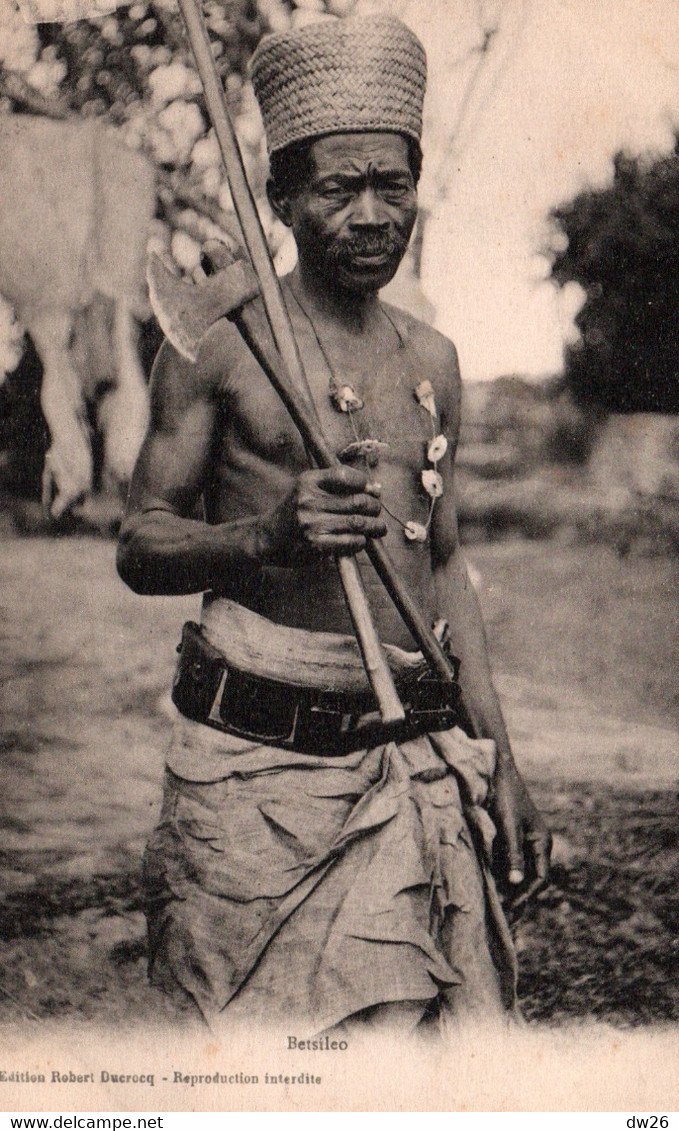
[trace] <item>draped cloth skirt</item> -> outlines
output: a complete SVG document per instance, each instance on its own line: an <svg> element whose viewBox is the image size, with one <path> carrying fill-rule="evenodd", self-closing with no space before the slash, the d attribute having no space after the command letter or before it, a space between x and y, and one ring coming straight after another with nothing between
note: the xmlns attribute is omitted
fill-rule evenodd
<svg viewBox="0 0 679 1131"><path fill-rule="evenodd" d="M341 755L297 753L248 741L181 718L177 723L168 757L162 813L144 858L151 980L166 990L188 995L211 1024L246 1023L314 1034L391 1003L415 1003L428 1023L476 1018L479 1022L514 1014L516 967L513 945L488 865L495 829L485 808L495 763L494 742L469 739L460 728Z"/></svg>

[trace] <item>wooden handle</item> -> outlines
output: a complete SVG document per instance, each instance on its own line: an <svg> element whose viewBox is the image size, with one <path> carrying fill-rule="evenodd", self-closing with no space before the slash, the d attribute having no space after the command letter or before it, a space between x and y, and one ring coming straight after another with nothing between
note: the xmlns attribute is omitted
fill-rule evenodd
<svg viewBox="0 0 679 1131"><path fill-rule="evenodd" d="M440 679L449 682L455 682L455 668L442 648L441 644L397 572L383 544L377 539L368 541L367 553L371 562L410 633L427 660Z"/></svg>
<svg viewBox="0 0 679 1131"><path fill-rule="evenodd" d="M215 130L232 196L234 207L240 223L246 247L261 288L264 308L273 338L288 373L303 398L306 380L289 316L245 171L236 135L229 114L198 0L178 0L203 87L207 108ZM405 717L386 658L375 629L357 565L340 558L338 567L367 675L378 703L384 723L401 720Z"/></svg>
<svg viewBox="0 0 679 1131"><path fill-rule="evenodd" d="M382 720L385 724L404 721L405 713L397 693L390 670L369 611L366 616L366 597L356 559L352 557L337 557L336 561L365 669L375 695L379 703Z"/></svg>

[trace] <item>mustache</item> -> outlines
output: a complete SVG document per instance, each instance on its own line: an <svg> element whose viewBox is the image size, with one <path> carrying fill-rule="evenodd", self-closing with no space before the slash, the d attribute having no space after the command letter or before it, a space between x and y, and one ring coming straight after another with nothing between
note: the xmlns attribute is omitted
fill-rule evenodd
<svg viewBox="0 0 679 1131"><path fill-rule="evenodd" d="M330 257L337 263L342 264L358 256L391 256L404 253L407 246L407 241L397 233L379 231L371 232L356 233L351 236L337 240L328 249Z"/></svg>

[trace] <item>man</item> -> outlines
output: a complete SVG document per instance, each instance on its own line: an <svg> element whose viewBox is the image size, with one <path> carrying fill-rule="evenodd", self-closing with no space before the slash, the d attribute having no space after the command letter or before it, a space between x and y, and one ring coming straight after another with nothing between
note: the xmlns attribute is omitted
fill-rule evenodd
<svg viewBox="0 0 679 1131"><path fill-rule="evenodd" d="M298 264L283 286L313 401L329 442L345 464L333 471L310 470L302 442L280 401L233 327L222 319L206 336L195 366L164 345L152 376L152 423L135 471L118 553L120 575L138 593L204 593L201 635L185 636L174 698L183 711L169 754L163 814L146 856L151 976L158 985L187 994L209 1019L297 1023L309 1032L366 1019L406 1026L444 1024L449 1017L502 1015L514 1008L514 959L488 863L493 828L483 804L490 796L501 882L515 896L525 895L546 878L550 838L515 768L488 663L479 609L459 547L451 470L459 428L460 383L455 349L444 337L377 298L402 260L415 220L426 59L418 39L400 21L383 18L317 23L263 40L253 62L253 81L263 115L271 160L270 203L297 240ZM374 727L362 738L361 723L374 709L332 556L358 554L375 621L402 696L409 701L426 666L362 552L367 538L384 539L396 566L426 615L460 659L461 698L479 733L473 741L449 720L426 736L416 725L398 735ZM205 521L192 517L202 497Z"/></svg>

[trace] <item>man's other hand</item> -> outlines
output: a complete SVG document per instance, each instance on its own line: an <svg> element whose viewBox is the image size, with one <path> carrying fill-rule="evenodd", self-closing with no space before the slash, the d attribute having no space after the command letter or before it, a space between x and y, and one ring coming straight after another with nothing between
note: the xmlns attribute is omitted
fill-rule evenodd
<svg viewBox="0 0 679 1131"><path fill-rule="evenodd" d="M299 476L290 492L275 510L263 517L260 523L263 561L276 565L295 566L320 554L353 555L364 549L368 538L382 538L388 531L380 513L379 485L368 482L365 473L355 468L343 466L337 468L304 472Z"/></svg>
<svg viewBox="0 0 679 1131"><path fill-rule="evenodd" d="M502 761L498 766L494 779L491 812L497 831L494 853L501 890L507 895L510 909L516 910L527 902L547 883L552 843L551 834L532 801L524 783L512 761Z"/></svg>

